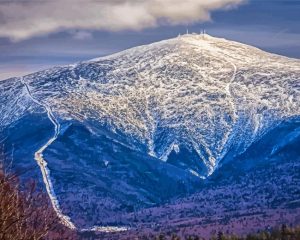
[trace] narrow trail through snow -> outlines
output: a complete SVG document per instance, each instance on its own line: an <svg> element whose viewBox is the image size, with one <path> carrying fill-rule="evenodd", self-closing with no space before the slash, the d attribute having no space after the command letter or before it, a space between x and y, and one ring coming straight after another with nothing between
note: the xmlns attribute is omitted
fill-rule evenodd
<svg viewBox="0 0 300 240"><path fill-rule="evenodd" d="M54 136L49 139L46 144L41 147L36 153L35 151L35 159L37 162L41 170L45 186L52 205L57 215L60 219L63 224L68 227L72 229L76 229L75 225L71 222L70 218L62 213L60 206L58 201L51 181L50 172L49 168L47 167L47 163L44 159L43 157L43 153L47 147L51 145L57 138L60 132L60 125L54 116L53 112L49 106L36 100L32 95L29 87L27 83L21 77L21 81L24 85L28 94L32 101L42 107L47 111L47 115L49 119L53 124L55 127L55 131Z"/></svg>
<svg viewBox="0 0 300 240"><path fill-rule="evenodd" d="M228 96L229 96L230 100L230 104L232 109L233 117L233 121L236 122L237 118L236 107L234 94L233 94L231 86L234 81L235 81L237 73L237 67L232 61L228 62L233 66L234 71L229 83L227 84L225 89Z"/></svg>
<svg viewBox="0 0 300 240"><path fill-rule="evenodd" d="M71 229L76 229L83 232L87 231L106 232L115 232L126 231L130 228L126 227L102 226L95 226L91 228L81 229L77 229L73 222L71 220L69 216L63 214L61 208L60 210L60 205L55 193L52 183L50 175L50 171L47 165L47 161L43 157L43 152L59 137L61 127L59 123L55 117L50 107L46 104L39 101L33 97L31 93L30 88L23 78L21 78L21 82L25 87L28 95L33 102L42 107L46 110L49 119L55 127L55 133L39 150L35 152L35 159L39 166L42 173L44 183L46 187L47 193L49 197L54 210L61 221L65 226Z"/></svg>

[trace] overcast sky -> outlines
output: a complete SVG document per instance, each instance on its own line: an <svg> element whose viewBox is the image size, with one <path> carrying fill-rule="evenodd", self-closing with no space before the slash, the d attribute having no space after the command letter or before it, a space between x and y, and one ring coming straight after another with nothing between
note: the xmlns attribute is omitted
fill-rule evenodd
<svg viewBox="0 0 300 240"><path fill-rule="evenodd" d="M188 28L190 32L199 32L204 27L209 34L247 43L268 51L295 58L300 58L300 0L163 0L0 0L0 79L21 75L56 65L66 64L105 55L131 47L177 36Z"/></svg>

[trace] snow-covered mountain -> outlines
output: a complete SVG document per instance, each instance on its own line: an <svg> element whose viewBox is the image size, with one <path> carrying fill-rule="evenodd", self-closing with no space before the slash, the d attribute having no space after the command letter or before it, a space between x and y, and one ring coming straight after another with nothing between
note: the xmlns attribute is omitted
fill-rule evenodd
<svg viewBox="0 0 300 240"><path fill-rule="evenodd" d="M86 191L86 195L93 191L97 196L92 199L108 199L101 205L102 209L112 209L135 205L151 204L187 193L196 191L206 178L213 174L220 165L233 161L269 132L284 122L297 120L300 115L300 61L268 53L247 45L210 36L206 34L190 34L148 45L134 48L113 55L71 65L49 69L20 78L13 78L0 82L0 128L6 147L6 152L15 151L16 167L26 166L34 163L33 158L38 162L46 185L54 206L60 212L59 200L71 199L68 188ZM272 154L300 135L300 131L292 131L283 137L281 143L275 143L271 150ZM87 215L88 222L99 223L99 219L91 219ZM29 154L26 161L21 156L25 153ZM85 184L90 185L86 189L82 189ZM87 226L81 221L76 224ZM73 209L67 215L75 214ZM61 213L63 218L69 219Z"/></svg>

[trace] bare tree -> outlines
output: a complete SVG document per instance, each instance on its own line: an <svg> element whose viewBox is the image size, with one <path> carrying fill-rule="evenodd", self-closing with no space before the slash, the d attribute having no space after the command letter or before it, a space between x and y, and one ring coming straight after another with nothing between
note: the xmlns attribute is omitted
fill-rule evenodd
<svg viewBox="0 0 300 240"><path fill-rule="evenodd" d="M19 182L19 177L15 174L4 171L3 162L0 165L0 240L17 240L62 239L78 239L77 234L60 223L59 219L54 211L46 194L37 190L35 182L33 181L28 182L21 190Z"/></svg>

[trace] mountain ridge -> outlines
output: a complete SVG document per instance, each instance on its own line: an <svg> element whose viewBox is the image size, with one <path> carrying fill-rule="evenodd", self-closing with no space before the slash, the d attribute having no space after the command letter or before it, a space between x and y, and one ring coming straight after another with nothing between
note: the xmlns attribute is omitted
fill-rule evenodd
<svg viewBox="0 0 300 240"><path fill-rule="evenodd" d="M300 68L297 61L268 54L256 48L223 39L216 38L206 35L186 35L152 44L129 49L109 56L93 59L89 61L63 67L61 71L69 74L68 79L77 87L66 86L66 99L60 100L54 96L52 104L60 104L64 101L71 101L73 105L63 106L70 109L68 115L74 106L79 106L73 111L79 114L82 108L88 108L88 103L97 108L98 113L83 112L89 116L70 116L78 119L91 117L100 120L108 118L106 123L111 122L111 128L127 132L134 140L146 145L149 154L165 161L175 145L177 149L182 138L189 143L188 147L194 148L207 167L206 174L210 175L217 166L217 162L226 154L226 150L222 151L231 139L232 132L237 120L242 118L236 115L239 110L236 102L239 97L242 101L239 91L247 93L252 88L265 91L260 95L259 91L247 97L246 101L257 101L256 96L263 98L262 94L268 94L281 100L282 96L269 93L267 87L272 86L275 91L281 90L288 98L292 108L289 113L293 112L299 115L299 105L295 100L299 94L299 88L294 88L294 95L284 86L280 86L280 82L268 82L268 75L272 76L272 68L280 69L279 63L287 65L286 59L291 66L296 78ZM171 142L161 149L153 145L161 135L155 136L159 123L165 122L167 128L172 128L175 132ZM175 118L171 115L186 115L185 109L179 109L186 104L190 106L196 104L189 109L197 115L195 122L199 120L203 123L201 127L192 123L187 124L186 128L190 129L194 134L187 133L182 127L185 123ZM212 142L204 136L208 135L217 134L217 130L209 132L203 132L201 136L196 136L202 128L211 129L219 126L219 133L223 129L227 129L219 139L216 147L212 147ZM25 76L23 80L33 84L32 79L45 77L49 71L60 72L58 67L58 71L54 70L48 70ZM221 108L228 115L221 117L222 122L221 126L208 121L220 114L211 107ZM258 118L263 116L254 114L252 123L254 135L261 129L254 124L260 124ZM242 71L249 71L249 66L261 65L252 71L269 71L265 73L254 73L243 75ZM254 108L267 101L264 107L272 104L272 111L281 111L268 99L255 104ZM196 137L196 139L186 139L182 134L188 134ZM87 67L87 72L81 74L80 67ZM159 104L160 98L170 110ZM109 107L100 104L95 101L105 101ZM83 104L78 101L83 95L88 101L83 100ZM151 63L157 54L161 59ZM246 78L249 74L252 78L252 83ZM200 169L191 169L192 171L200 173ZM274 74L286 74L279 70ZM170 98L164 98L162 94L168 94ZM287 84L296 85L295 80ZM258 83L261 78L266 83ZM62 87L53 83L57 89ZM63 107L55 111L64 111ZM279 107L285 106L282 101ZM202 111L213 111L209 114ZM212 101L206 103L208 97ZM176 107L172 101L178 102ZM154 114L161 119L156 120ZM255 62L249 64L249 59ZM92 78L98 78L98 83ZM152 91L159 93L148 94ZM266 61L275 61L267 64ZM76 97L79 92L82 96ZM143 104L137 104L139 100ZM247 63L242 65L241 61ZM239 90L238 86L244 88ZM196 80L191 78L196 76ZM56 95L60 95L59 90ZM194 101L190 101L193 96ZM200 98L201 93L204 97Z"/></svg>
<svg viewBox="0 0 300 240"><path fill-rule="evenodd" d="M275 129L279 129L280 124L291 119L291 126L300 117L300 61L266 53L256 48L234 42L205 35L195 35L191 34L127 50L116 54L66 66L58 67L17 78L0 81L0 141L6 145L6 154L15 151L15 168L36 166L35 160L40 167L48 193L57 212L69 226L80 226L84 229L90 229L94 226L103 226L105 216L117 211L121 214L132 209L153 206L177 197L199 190L218 168L225 164L233 164L236 159ZM290 133L283 131L286 141L273 143L274 154L291 142L298 138L298 132ZM102 213L97 216L86 215L96 207L100 201ZM74 200L70 191L81 192ZM82 218L77 217L82 212ZM268 152L266 156L273 155Z"/></svg>

